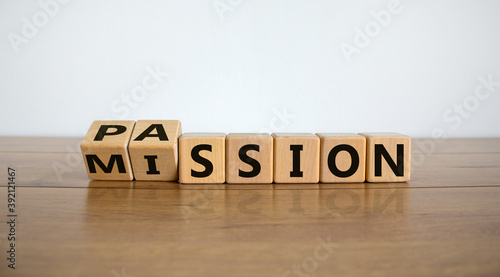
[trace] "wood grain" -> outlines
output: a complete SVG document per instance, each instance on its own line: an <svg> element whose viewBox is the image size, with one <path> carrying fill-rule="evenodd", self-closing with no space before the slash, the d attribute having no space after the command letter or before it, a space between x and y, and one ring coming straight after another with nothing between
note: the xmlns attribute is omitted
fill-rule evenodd
<svg viewBox="0 0 500 277"><path fill-rule="evenodd" d="M113 271L121 272L123 268L130 276L280 276L296 265L308 264L320 240L324 240L333 251L325 260L319 261L310 276L363 276L388 275L392 276L495 275L500 272L500 215L497 208L500 203L500 188L396 189L264 190L211 190L87 189L71 189L19 188L19 200L18 257L17 276L113 276ZM10 276L5 259L1 259L0 272L1 276ZM5 207L5 193L0 204ZM2 250L6 248L4 239L1 244Z"/></svg>
<svg viewBox="0 0 500 277"><path fill-rule="evenodd" d="M0 217L0 265L0 276L298 276L307 274L311 276L498 276L500 271L500 155L496 148L498 139L457 140L443 153L414 154L412 180L406 183L296 184L180 184L176 182L138 181L93 181L88 179L80 152L58 152L64 145L47 144L54 152L46 151L38 138L24 139L28 146L17 145L11 150L5 148L0 157L0 203L3 211ZM8 248L6 216L7 202L7 166L17 168L16 211L19 219L16 231L17 270L7 268L6 252ZM70 169L58 177L52 166L57 163ZM62 144L76 139L61 139ZM491 149L490 153L480 149Z"/></svg>

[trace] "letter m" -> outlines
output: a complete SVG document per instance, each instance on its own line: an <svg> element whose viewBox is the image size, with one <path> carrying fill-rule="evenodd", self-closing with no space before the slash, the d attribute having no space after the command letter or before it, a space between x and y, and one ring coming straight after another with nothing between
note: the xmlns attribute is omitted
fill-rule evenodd
<svg viewBox="0 0 500 277"><path fill-rule="evenodd" d="M86 155L86 159L88 167L90 173L97 173L95 164L96 164L101 168L104 173L111 173L113 169L115 162L116 162L118 169L119 173L126 173L126 171L122 155L111 155L107 166L101 161L97 155L93 154L91 155Z"/></svg>

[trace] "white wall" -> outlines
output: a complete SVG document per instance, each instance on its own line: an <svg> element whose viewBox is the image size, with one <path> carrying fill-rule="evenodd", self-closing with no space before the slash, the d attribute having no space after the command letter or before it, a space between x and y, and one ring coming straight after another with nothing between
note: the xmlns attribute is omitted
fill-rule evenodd
<svg viewBox="0 0 500 277"><path fill-rule="evenodd" d="M430 137L437 127L449 137L481 137L500 136L500 84L493 84L487 91L482 84L481 77L500 83L500 1L419 1L401 0L399 4L388 1L273 1L267 0L131 1L75 0L53 6L54 0L40 0L49 4L50 16L37 1L0 1L0 135L55 136L83 136L94 119L181 119L184 131L255 132L259 131L328 132L396 131L416 137ZM390 22L377 23L371 13L387 9L392 4ZM139 87L155 68L168 72L168 76L158 75L149 81L148 89ZM363 30L372 30L368 43L364 43L356 28ZM341 47L352 47L353 54L346 56ZM462 114L452 109L465 101ZM123 97L132 97L132 102L126 102Z"/></svg>

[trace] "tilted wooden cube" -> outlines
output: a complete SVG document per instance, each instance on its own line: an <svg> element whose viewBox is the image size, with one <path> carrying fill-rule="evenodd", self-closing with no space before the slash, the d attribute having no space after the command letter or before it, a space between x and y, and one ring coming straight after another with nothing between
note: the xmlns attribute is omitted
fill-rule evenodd
<svg viewBox="0 0 500 277"><path fill-rule="evenodd" d="M274 183L315 183L319 182L319 159L320 141L318 136L310 133L273 133L274 142Z"/></svg>
<svg viewBox="0 0 500 277"><path fill-rule="evenodd" d="M366 137L357 134L349 133L319 133L317 134L320 139L320 182L327 183L340 183L365 182Z"/></svg>
<svg viewBox="0 0 500 277"><path fill-rule="evenodd" d="M226 183L273 183L273 139L270 134L260 133L229 133L226 138Z"/></svg>
<svg viewBox="0 0 500 277"><path fill-rule="evenodd" d="M101 180L133 180L133 175L128 150L128 145L136 121L94 121L88 131L81 145L82 152L87 169L87 172L90 179Z"/></svg>
<svg viewBox="0 0 500 277"><path fill-rule="evenodd" d="M225 183L225 139L226 135L223 133L187 133L180 136L179 141L179 181L182 183Z"/></svg>
<svg viewBox="0 0 500 277"><path fill-rule="evenodd" d="M363 133L359 134L321 133L316 135L309 133L276 133L271 136L268 134L234 133L227 136L223 133L189 133L181 136L181 123L177 120L141 120L137 122L124 120L109 121L109 120L93 122L81 145L81 147L89 178L97 180L133 180L135 175L136 180L180 181L184 183L232 183L316 183L320 181L326 183L373 182L404 182L410 180L411 166L411 138L397 133Z"/></svg>
<svg viewBox="0 0 500 277"><path fill-rule="evenodd" d="M367 138L367 143L366 176L366 181L371 182L404 182L410 180L410 175L411 167L410 163L411 159L411 138L405 135L394 133L359 133Z"/></svg>
<svg viewBox="0 0 500 277"><path fill-rule="evenodd" d="M136 124L128 147L135 180L178 181L178 138L181 133L181 122L178 120L139 120Z"/></svg>

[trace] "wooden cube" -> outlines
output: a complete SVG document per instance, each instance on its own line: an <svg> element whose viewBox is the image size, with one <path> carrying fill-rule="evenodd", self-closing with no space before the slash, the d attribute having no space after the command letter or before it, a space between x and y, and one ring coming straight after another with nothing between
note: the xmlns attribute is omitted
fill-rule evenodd
<svg viewBox="0 0 500 277"><path fill-rule="evenodd" d="M90 179L99 180L133 180L133 175L128 152L128 145L135 125L135 121L94 121L88 131L84 139L81 144L81 148L85 163L87 168L87 172Z"/></svg>
<svg viewBox="0 0 500 277"><path fill-rule="evenodd" d="M410 163L411 159L411 138L407 136L395 133L360 133L367 138L366 180L367 182L404 182L410 180L410 172L411 167Z"/></svg>
<svg viewBox="0 0 500 277"><path fill-rule="evenodd" d="M270 134L262 133L231 133L226 136L226 179L227 183L273 183L273 139Z"/></svg>
<svg viewBox="0 0 500 277"><path fill-rule="evenodd" d="M274 142L274 183L319 183L319 158L320 142L319 137L310 133L273 133Z"/></svg>
<svg viewBox="0 0 500 277"><path fill-rule="evenodd" d="M318 135L320 139L320 182L325 183L341 183L364 182L365 178L366 148L366 141L365 137L357 134L349 133L321 133L316 135Z"/></svg>
<svg viewBox="0 0 500 277"><path fill-rule="evenodd" d="M225 183L225 139L226 135L223 133L187 133L180 136L179 141L179 181L182 183Z"/></svg>
<svg viewBox="0 0 500 277"><path fill-rule="evenodd" d="M139 120L136 124L128 147L135 180L178 181L178 138L181 133L181 124L179 120Z"/></svg>

